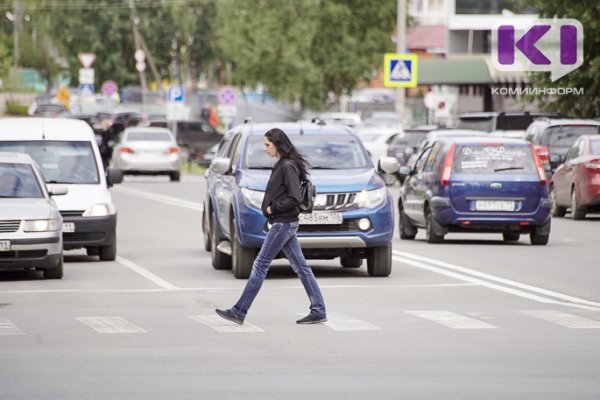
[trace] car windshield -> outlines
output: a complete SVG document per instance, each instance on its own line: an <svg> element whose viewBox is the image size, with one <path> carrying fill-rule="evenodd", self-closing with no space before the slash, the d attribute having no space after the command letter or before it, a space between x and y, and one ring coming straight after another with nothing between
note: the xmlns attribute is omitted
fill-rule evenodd
<svg viewBox="0 0 600 400"><path fill-rule="evenodd" d="M457 148L454 157L453 168L453 172L457 173L474 174L536 174L536 166L533 156L529 147L521 146L508 146L493 144L495 145L462 145Z"/></svg>
<svg viewBox="0 0 600 400"><path fill-rule="evenodd" d="M461 129L477 130L491 132L494 130L494 118L491 116L487 117L460 117L456 128Z"/></svg>
<svg viewBox="0 0 600 400"><path fill-rule="evenodd" d="M0 151L27 153L34 159L41 168L47 183L80 184L98 184L100 181L96 160L91 143L87 141L0 141Z"/></svg>
<svg viewBox="0 0 600 400"><path fill-rule="evenodd" d="M166 132L144 131L137 131L133 132L129 132L126 137L126 141L171 141L171 136Z"/></svg>
<svg viewBox="0 0 600 400"><path fill-rule="evenodd" d="M4 163L0 163L0 198L42 198L45 197L31 165L26 164Z"/></svg>
<svg viewBox="0 0 600 400"><path fill-rule="evenodd" d="M313 169L347 169L366 168L370 167L368 157L359 143L358 139L352 136L291 135L290 138L294 144L307 158ZM253 169L269 169L274 165L274 160L268 157L265 151L262 136L249 138L246 151L245 164L246 168Z"/></svg>
<svg viewBox="0 0 600 400"><path fill-rule="evenodd" d="M595 134L600 133L600 127L595 125L561 125L559 126L553 126L546 129L546 145L550 147L559 147L568 148L581 136L587 134Z"/></svg>
<svg viewBox="0 0 600 400"><path fill-rule="evenodd" d="M597 140L591 140L590 143L590 153L593 155L600 155L600 140L596 139Z"/></svg>

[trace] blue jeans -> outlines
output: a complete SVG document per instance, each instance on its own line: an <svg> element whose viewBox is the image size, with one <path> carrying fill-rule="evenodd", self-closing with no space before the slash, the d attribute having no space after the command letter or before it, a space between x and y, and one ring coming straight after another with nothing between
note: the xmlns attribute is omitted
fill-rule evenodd
<svg viewBox="0 0 600 400"><path fill-rule="evenodd" d="M326 311L322 295L313 273L305 259L296 236L299 222L285 223L275 222L271 227L257 257L254 262L251 274L240 298L231 309L239 316L244 318L264 281L271 263L280 251L283 251L295 273L299 276L309 298L311 314L322 316L326 316Z"/></svg>

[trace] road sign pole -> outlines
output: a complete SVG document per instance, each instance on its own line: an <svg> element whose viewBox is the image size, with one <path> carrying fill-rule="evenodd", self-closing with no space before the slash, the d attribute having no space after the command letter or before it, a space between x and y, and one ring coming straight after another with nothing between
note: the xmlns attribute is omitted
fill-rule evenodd
<svg viewBox="0 0 600 400"><path fill-rule="evenodd" d="M406 7L406 0L397 0L397 22L396 45L396 52L399 54L403 54L405 49ZM399 118L400 124L404 124L405 110L405 87L396 87L396 101L395 106L396 112Z"/></svg>

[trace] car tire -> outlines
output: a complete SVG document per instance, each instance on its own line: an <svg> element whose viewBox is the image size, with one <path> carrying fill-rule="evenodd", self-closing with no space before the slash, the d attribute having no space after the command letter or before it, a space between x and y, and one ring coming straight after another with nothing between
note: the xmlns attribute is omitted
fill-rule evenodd
<svg viewBox="0 0 600 400"><path fill-rule="evenodd" d="M342 267L345 268L360 268L362 265L363 261L361 258L355 257L340 257L340 262Z"/></svg>
<svg viewBox="0 0 600 400"><path fill-rule="evenodd" d="M211 248L212 264L213 268L219 270L226 269L230 269L232 265L231 260L231 256L228 255L219 251L217 248L220 238L217 237L217 230L215 224L215 220L214 215L211 215L210 221L211 221L210 227L211 235Z"/></svg>
<svg viewBox="0 0 600 400"><path fill-rule="evenodd" d="M505 241L512 242L519 241L520 235L519 233L503 233L503 240Z"/></svg>
<svg viewBox="0 0 600 400"><path fill-rule="evenodd" d="M568 208L561 206L559 206L556 199L556 195L554 187L552 186L550 190L550 196L553 202L553 204L551 210L551 215L554 217L564 217Z"/></svg>
<svg viewBox="0 0 600 400"><path fill-rule="evenodd" d="M255 249L243 247L240 243L239 236L235 219L232 222L231 232L233 232L232 245L232 268L235 278L240 279L246 279L250 276L255 258Z"/></svg>
<svg viewBox="0 0 600 400"><path fill-rule="evenodd" d="M584 219L587 213L587 211L586 207L581 207L577 198L577 196L575 188L572 189L571 198L571 218L574 220L580 220Z"/></svg>
<svg viewBox="0 0 600 400"><path fill-rule="evenodd" d="M99 252L98 254L101 261L115 261L117 252L116 233L113 241L110 245L104 246L100 246L99 248Z"/></svg>
<svg viewBox="0 0 600 400"><path fill-rule="evenodd" d="M172 171L170 174L170 180L173 181L180 181L180 171Z"/></svg>
<svg viewBox="0 0 600 400"><path fill-rule="evenodd" d="M391 250L392 248L391 244L380 247L372 247L367 249L367 271L369 276L374 277L386 277L391 274L392 258Z"/></svg>
<svg viewBox="0 0 600 400"><path fill-rule="evenodd" d="M205 251L210 252L212 244L211 237L210 227L209 227L207 215L206 207L205 205L202 215L203 233L203 237L204 247Z"/></svg>
<svg viewBox="0 0 600 400"><path fill-rule="evenodd" d="M56 266L50 269L47 269L43 271L43 273L44 279L62 279L63 277L63 258L61 254L60 260Z"/></svg>
<svg viewBox="0 0 600 400"><path fill-rule="evenodd" d="M534 228L533 232L530 233L530 240L532 245L546 245L549 241L549 236L551 220L549 219L546 223L540 226ZM542 232L548 232L546 233L540 233Z"/></svg>
<svg viewBox="0 0 600 400"><path fill-rule="evenodd" d="M400 238L404 240L413 240L416 236L417 232L417 228L412 225L408 217L405 213L401 204L399 207L399 224Z"/></svg>
<svg viewBox="0 0 600 400"><path fill-rule="evenodd" d="M435 220L430 210L427 210L426 217L426 241L431 244L441 243L444 239L444 234L440 234L439 231L441 230L439 224Z"/></svg>

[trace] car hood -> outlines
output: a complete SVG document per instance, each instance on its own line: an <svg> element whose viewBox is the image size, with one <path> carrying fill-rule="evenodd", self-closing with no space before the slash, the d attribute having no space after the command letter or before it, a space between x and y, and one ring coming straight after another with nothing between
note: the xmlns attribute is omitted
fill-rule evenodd
<svg viewBox="0 0 600 400"><path fill-rule="evenodd" d="M46 219L52 216L52 206L49 200L45 198L0 198L0 220L31 219Z"/></svg>
<svg viewBox="0 0 600 400"><path fill-rule="evenodd" d="M68 189L68 194L55 196L53 198L57 205L59 210L64 211L84 211L91 207L92 205L104 203L112 203L111 195L104 185L100 184L93 184L89 185L83 184L71 184L67 185L61 184L56 186L66 186ZM50 183L49 187L55 186L51 184Z"/></svg>
<svg viewBox="0 0 600 400"><path fill-rule="evenodd" d="M365 189L376 189L385 185L377 173L371 168L363 168L361 169L327 170L312 170L310 178L319 193L356 192ZM240 187L246 187L250 189L264 191L271 173L271 170L243 170L240 182Z"/></svg>

